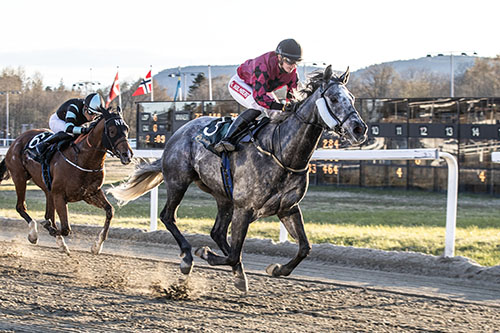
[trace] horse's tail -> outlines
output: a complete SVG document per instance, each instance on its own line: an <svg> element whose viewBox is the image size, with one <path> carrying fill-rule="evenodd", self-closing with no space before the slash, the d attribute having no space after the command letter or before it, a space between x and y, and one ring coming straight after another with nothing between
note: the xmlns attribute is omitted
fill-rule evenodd
<svg viewBox="0 0 500 333"><path fill-rule="evenodd" d="M163 178L161 164L161 158L152 163L142 163L137 166L134 172L127 181L122 183L118 186L107 190L107 193L111 193L118 201L118 205L124 205L130 201L134 200L143 194L159 185L163 182Z"/></svg>
<svg viewBox="0 0 500 333"><path fill-rule="evenodd" d="M6 180L10 178L10 174L6 166L6 163L4 158L0 163L0 184L2 180Z"/></svg>

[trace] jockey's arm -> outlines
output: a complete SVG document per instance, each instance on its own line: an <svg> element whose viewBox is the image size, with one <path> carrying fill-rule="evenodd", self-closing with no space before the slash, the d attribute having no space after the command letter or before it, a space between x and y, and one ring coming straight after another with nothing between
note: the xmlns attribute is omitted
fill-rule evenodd
<svg viewBox="0 0 500 333"><path fill-rule="evenodd" d="M266 89L267 85L267 77L269 77L267 71L267 67L263 64L259 64L259 66L256 66L252 79L253 92L253 96L256 102L260 105L268 109L273 110L282 110L283 104L279 103Z"/></svg>
<svg viewBox="0 0 500 333"><path fill-rule="evenodd" d="M68 107L65 118L66 125L65 130L66 133L74 134L78 135L82 133L82 127L80 126L76 126L76 118L77 120L76 112L78 112L78 109L76 105L72 104Z"/></svg>

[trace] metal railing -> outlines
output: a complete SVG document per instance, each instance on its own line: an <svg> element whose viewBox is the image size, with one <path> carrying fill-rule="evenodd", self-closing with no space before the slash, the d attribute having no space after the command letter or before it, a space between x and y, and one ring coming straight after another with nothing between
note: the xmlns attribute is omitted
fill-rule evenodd
<svg viewBox="0 0 500 333"><path fill-rule="evenodd" d="M316 150L311 159L322 160L425 160L436 160L443 159L447 162L448 168L447 198L446 221L445 242L444 257L454 257L457 207L458 187L458 164L454 156L445 152L441 152L437 149L395 149L393 150ZM150 230L153 231L157 230L158 208L158 191L157 187L151 190L150 219ZM151 158L160 158L164 150L134 150L134 157ZM288 234L283 224L280 224L280 243L287 240ZM497 158L500 162L500 153Z"/></svg>

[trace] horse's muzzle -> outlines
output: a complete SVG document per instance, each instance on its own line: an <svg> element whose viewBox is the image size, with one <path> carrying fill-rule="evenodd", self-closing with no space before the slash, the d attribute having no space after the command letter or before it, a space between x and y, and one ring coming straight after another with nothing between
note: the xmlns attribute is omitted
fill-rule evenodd
<svg viewBox="0 0 500 333"><path fill-rule="evenodd" d="M352 130L352 134L353 144L361 144L366 141L367 137L367 128L366 124L362 123L363 122L356 121L356 123L353 127Z"/></svg>
<svg viewBox="0 0 500 333"><path fill-rule="evenodd" d="M133 154L132 150L127 150L124 152L120 152L118 156L119 156L120 160L120 162L124 165L128 165L132 160Z"/></svg>

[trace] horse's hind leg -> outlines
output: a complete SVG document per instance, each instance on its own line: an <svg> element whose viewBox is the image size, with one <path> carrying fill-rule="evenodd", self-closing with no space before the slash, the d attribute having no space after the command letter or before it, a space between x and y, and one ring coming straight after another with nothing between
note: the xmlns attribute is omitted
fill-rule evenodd
<svg viewBox="0 0 500 333"><path fill-rule="evenodd" d="M84 199L87 203L103 209L105 210L106 214L106 219L103 228L99 234L98 239L94 243L91 248L91 252L96 255L100 253L102 250L103 243L107 238L111 220L114 214L114 210L111 204L110 204L102 190L100 190L94 196L90 197Z"/></svg>
<svg viewBox="0 0 500 333"><path fill-rule="evenodd" d="M311 247L305 232L302 214L299 206L297 205L286 211L280 212L278 216L292 237L299 242L299 250L296 256L291 261L284 265L276 264L272 264L267 267L266 271L269 275L277 277L278 276L288 276L303 259L310 253Z"/></svg>
<svg viewBox="0 0 500 333"><path fill-rule="evenodd" d="M231 223L231 247L228 255L224 257L216 254L207 247L198 248L194 253L206 261L211 265L230 265L232 268L235 280L234 284L236 288L244 292L248 291L248 281L241 262L241 258L243 245L248 229L250 222L254 220L252 211L243 210L234 210Z"/></svg>
<svg viewBox="0 0 500 333"><path fill-rule="evenodd" d="M226 256L229 255L230 250L230 246L227 240L228 229L231 219L233 212L233 205L232 201L228 200L217 200L218 211L215 223L210 233L211 237Z"/></svg>
<svg viewBox="0 0 500 333"><path fill-rule="evenodd" d="M19 173L11 172L12 179L14 183L17 197L16 210L21 216L28 224L30 230L28 234L28 240L33 244L37 244L38 240L38 234L37 225L36 221L32 219L30 215L27 213L27 209L25 200L26 196L26 190L28 178L26 172Z"/></svg>
<svg viewBox="0 0 500 333"><path fill-rule="evenodd" d="M180 265L180 269L183 274L190 274L193 264L193 258L191 252L192 247L181 233L176 224L176 211L190 183L167 182L167 200L165 205L160 214L160 219L165 226L171 233L180 247L182 259Z"/></svg>

